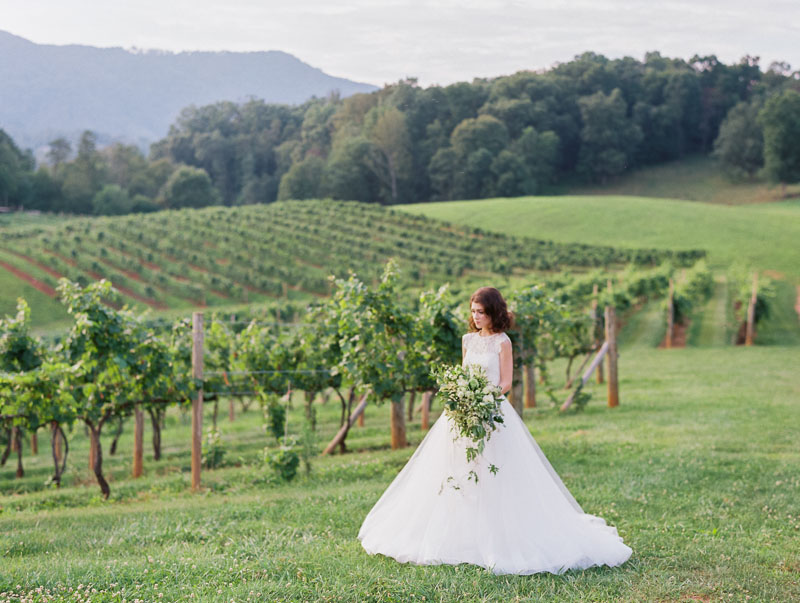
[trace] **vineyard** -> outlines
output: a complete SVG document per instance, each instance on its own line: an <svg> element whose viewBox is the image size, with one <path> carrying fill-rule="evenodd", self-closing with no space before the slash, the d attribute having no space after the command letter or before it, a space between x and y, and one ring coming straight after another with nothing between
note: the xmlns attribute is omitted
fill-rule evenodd
<svg viewBox="0 0 800 603"><path fill-rule="evenodd" d="M106 304L114 297L107 284L60 288L75 318L67 338L50 347L29 334L25 309L2 324L5 373L0 389L2 412L16 444L7 469L0 469L0 551L3 561L0 589L6 599L155 600L352 600L469 599L478 587L486 600L571 599L588 589L607 600L721 599L744 591L757 600L791 600L799 595L796 578L797 483L795 369L789 348L772 347L695 350L622 349L622 403L615 411L604 408L604 386L589 381L580 411L559 414L541 390L535 406L522 412L549 458L586 510L610 519L635 550L634 560L615 571L601 569L544 579L503 578L469 567L415 568L364 555L354 537L362 518L425 434L424 409L406 388L429 387L418 350L457 354L463 313L450 314L460 301L434 294L424 296L415 310L400 301L390 272L376 287L354 280L337 282L332 304L315 312L342 312L337 320L317 321L314 313L301 314L280 325L261 317L251 322L205 314L203 380L191 379L191 324L150 323ZM596 285L612 280L612 293L597 286L599 304L618 304L622 317L641 304L662 306L669 277L695 285L674 287L686 292L702 290L708 276L701 264L681 274L659 268L563 279L562 288L581 303L562 304L554 288L542 296L541 285L514 292L513 303L528 337L545 369L550 391L560 402L566 395L563 378L577 374L566 346L556 350L545 333L559 333L559 341L591 341L593 329L586 311ZM193 495L189 478L191 436L189 402L201 386L205 394L202 495ZM363 424L353 423L345 443L351 454L318 454L341 428L342 416L367 381L373 381ZM353 336L352 328L368 336L349 348L323 345L332 331ZM389 429L398 418L405 419L407 446L389 450ZM106 503L94 484L98 459L110 493ZM138 412L149 416L146 451L142 454ZM395 328L392 346L380 334L379 324ZM586 328L578 340L565 336L577 325ZM410 379L377 379L376 366L387 376L402 374ZM53 457L57 460L61 488L55 489ZM753 547L754 538L769 540L769 549ZM436 420L441 407L434 401L428 421ZM314 372L324 357L326 366L342 370ZM544 325L526 319L534 308ZM771 392L769 404L758 402L766 388ZM412 353L398 358L397 345ZM17 458L25 468L14 477Z"/></svg>
<svg viewBox="0 0 800 603"><path fill-rule="evenodd" d="M405 284L420 287L473 275L524 275L534 271L553 271L568 267L618 267L630 263L650 267L671 259L676 265L690 265L704 252L643 249L620 249L604 246L561 243L492 233L476 228L468 228L370 205L351 202L320 201L316 202L288 202L230 208L174 211L115 218L70 220L58 226L21 228L3 233L0 258L5 268L28 277L44 293L54 298L59 277L84 285L103 278L111 281L126 303L139 308L162 309L228 305L279 300L307 300L331 294L330 275L346 277L351 271L372 282L379 277L384 262L391 257L399 262Z"/></svg>
<svg viewBox="0 0 800 603"><path fill-rule="evenodd" d="M22 440L45 426L50 430L54 464L53 483L60 484L67 442L65 430L83 422L92 439L90 463L105 499L111 492L103 473L101 437L104 427L121 433L125 420L135 415L139 434L144 411L150 413L158 459L161 417L172 406L185 406L203 396L218 408L220 400L257 400L277 438L282 434L275 418L287 412L278 400L296 390L303 392L307 429L316 430L315 403L322 396L340 401L340 431L325 451L346 451L347 432L368 403L391 404L391 448L406 447L406 413L410 420L418 393L422 398L423 427L427 427L432 394L437 388L429 369L434 365L459 362L464 300L454 298L446 288L424 291L409 304L396 262L389 262L375 287L354 276L336 280L334 295L308 305L295 315L243 319L214 314L206 324L201 320L153 321L118 307L118 292L105 280L83 286L63 279L57 288L74 322L66 336L50 346L30 334L30 310L21 299L17 315L0 323L4 372L0 378L0 427L4 427L4 464L13 450L17 452L17 477L24 476ZM665 317L668 334L686 319L693 305L705 302L713 288L712 276L702 260L690 268L681 270L680 278L671 263L644 269L631 266L615 274L597 270L578 276L562 275L506 293L517 324L510 333L515 347L515 386L510 395L518 412L541 405L543 392L554 407L559 405L550 376L552 363L565 358L567 388L578 360L582 368L599 347L603 329L617 331L613 323L604 324L598 308L624 313L650 301L665 298L670 311ZM562 410L575 399L579 408L589 399L580 391L585 379ZM141 441L136 456L141 459Z"/></svg>
<svg viewBox="0 0 800 603"><path fill-rule="evenodd" d="M506 277L504 292L515 315L513 405L528 422L534 419L567 479L617 523L642 559L659 566L646 547L656 545L635 521L653 495L640 466L674 455L681 465L697 463L696 437L730 447L729 437L700 427L720 420L736 434L745 428L731 416L723 384L711 393L701 375L691 377L686 401L675 401L676 384L709 358L674 356L655 347L682 347L692 338L718 336L720 319L726 324L716 385L725 380L731 365L746 362L734 345L758 324L758 338L766 337L782 291L769 276L742 268L711 271L701 251L622 249L504 236L479 229L354 203L316 202L170 212L150 216L80 220L9 230L0 251L3 262L34 279L62 304L69 322L63 334L43 339L33 334L33 311L20 301L17 313L0 321L0 508L8 513L9 536L0 541L13 578L0 579L0 592L34 584L23 577L31 532L14 524L16 516L37 522L72 506L144 504L148 515L173 504L191 506L174 529L156 522L153 540L142 545L193 577L187 558L171 556L162 546L214 546L191 562L232 578L203 595L203 599L244 598L263 592L276 599L287 587L297 598L382 599L418 593L402 581L358 583L356 595L331 575L330 562L311 558L283 528L313 540L325 532L350 565L365 562L350 541L354 526L440 413L430 366L458 361L470 278ZM771 434L758 452L748 446L754 481L792 473L791 464L776 466L771 458L786 445L791 422L758 415ZM154 580L100 578L116 568L81 576L112 600L141 595L155 600L169 579L153 565ZM592 357L596 364L610 325L622 342L619 409L604 409L612 364L602 361L592 379L580 378ZM653 514L672 513L678 492L692 500L690 524L703 531L707 493L690 494L681 471L663 465L670 503L654 504ZM235 519L255 514L272 527L269 548L253 555L222 535L246 537ZM489 597L567 596L559 584L485 584ZM722 497L745 507L774 505L795 524L795 510L782 498L745 498L735 485L715 478ZM686 569L691 594L728 592L734 584L723 571L721 591L711 588ZM48 571L39 559L40 583L63 595L63 569ZM783 392L786 370L775 355L762 375ZM753 592L768 593L767 569L750 558ZM635 561L606 592L613 598L628 592L625 582L639 572ZM197 489L233 513L213 511L188 498ZM433 599L447 587L422 579L418 595ZM86 549L76 536L61 534L66 556ZM655 398L680 409L661 425ZM459 593L470 587L449 569L438 569ZM225 571L227 547L247 569ZM93 527L72 521L108 553ZM664 599L666 590L640 583L647 596ZM683 535L667 542L677 551L691 545ZM405 572L370 558L374 571ZM691 413L712 399L698 425ZM265 555L277 560L265 570L255 569ZM262 501L260 511L231 493ZM729 386L759 391L740 377ZM167 597L191 600L177 585ZM731 461L713 456L706 460L714 468ZM222 529L214 538L197 521ZM132 530L116 534L127 541L140 537ZM772 531L773 539L785 551L784 536ZM755 507L746 520L758 528ZM783 581L778 592L789 593L793 586ZM747 538L733 545L743 551Z"/></svg>

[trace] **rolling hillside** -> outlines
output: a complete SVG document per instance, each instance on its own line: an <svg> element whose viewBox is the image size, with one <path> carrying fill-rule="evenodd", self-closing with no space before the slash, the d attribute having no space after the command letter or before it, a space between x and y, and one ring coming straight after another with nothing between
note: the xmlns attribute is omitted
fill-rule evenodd
<svg viewBox="0 0 800 603"><path fill-rule="evenodd" d="M530 197L417 204L397 207L402 211L448 221L464 226L478 227L515 236L526 236L562 242L583 242L589 244L634 248L645 246L676 249L700 248L707 250L710 265L721 268L739 260L761 270L774 271L778 277L784 276L792 282L800 282L800 199L770 204L727 206L678 200L619 196L559 196L555 197Z"/></svg>

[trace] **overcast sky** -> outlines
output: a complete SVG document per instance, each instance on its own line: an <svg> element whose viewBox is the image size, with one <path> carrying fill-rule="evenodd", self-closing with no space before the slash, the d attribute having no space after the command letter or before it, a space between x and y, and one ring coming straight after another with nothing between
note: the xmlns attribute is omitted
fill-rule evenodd
<svg viewBox="0 0 800 603"><path fill-rule="evenodd" d="M657 50L666 56L688 58L695 54L715 54L726 63L735 62L746 54L760 56L764 70L774 60L788 61L794 69L800 68L800 0L768 0L757 3L750 0L527 0L145 0L0 0L0 28L38 43L173 50L283 50L330 74L380 86L407 76L417 77L422 85L441 84L512 73L522 69L546 68L590 49L613 58L629 55L641 59L646 51Z"/></svg>

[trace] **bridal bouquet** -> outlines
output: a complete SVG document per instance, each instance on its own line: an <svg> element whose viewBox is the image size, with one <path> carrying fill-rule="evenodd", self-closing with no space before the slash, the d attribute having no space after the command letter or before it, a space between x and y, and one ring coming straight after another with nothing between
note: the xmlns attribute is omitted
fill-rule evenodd
<svg viewBox="0 0 800 603"><path fill-rule="evenodd" d="M432 372L439 385L439 395L443 400L445 413L450 417L457 430L458 435L469 438L475 445L466 447L467 462L473 461L482 452L493 431L503 422L501 407L502 394L500 388L489 382L484 370L480 365L474 364L465 367L458 365L438 368L434 368ZM499 468L491 464L488 469L495 475ZM477 482L477 476L471 471L471 475Z"/></svg>

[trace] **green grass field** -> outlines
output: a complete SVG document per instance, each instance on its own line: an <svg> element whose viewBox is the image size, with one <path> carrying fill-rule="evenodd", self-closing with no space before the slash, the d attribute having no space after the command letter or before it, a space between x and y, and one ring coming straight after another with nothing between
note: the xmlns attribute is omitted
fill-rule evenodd
<svg viewBox="0 0 800 603"><path fill-rule="evenodd" d="M697 156L638 169L623 175L613 182L605 185L578 185L567 187L568 194L579 195L625 195L670 198L734 205L769 202L780 199L784 192L780 186L761 181L745 182L734 182L725 177L715 160L707 156ZM790 195L800 195L800 185L788 186L785 192Z"/></svg>
<svg viewBox="0 0 800 603"><path fill-rule="evenodd" d="M416 213L462 225L477 226L510 234L564 242L580 242L621 247L648 247L681 249L700 248L708 250L710 265L714 267L726 266L739 260L762 270L772 270L784 274L797 283L800 279L800 200L775 204L727 206L669 199L617 196L556 196L552 197L528 197L430 203L398 206L398 210Z"/></svg>
<svg viewBox="0 0 800 603"><path fill-rule="evenodd" d="M222 407L220 425L227 446L226 467L204 473L202 493L189 492L189 419L172 410L167 419L164 459L156 463L150 459L148 421L146 427L145 478L129 480L132 427L128 424L116 457L108 457L109 435L104 436L104 453L112 490L111 501L103 502L87 471L87 442L79 426L72 437L69 468L61 491L43 488L50 469L47 436L41 434L39 455L31 459L25 446L26 478L13 479L13 456L0 474L0 601L51 600L110 601L601 601L788 601L800 599L800 471L797 348L777 347L658 350L629 343L620 349L621 407L607 410L603 386L589 385L593 398L583 412L559 416L547 407L526 411L526 421L546 454L585 510L608 519L635 551L631 560L620 568L570 572L564 575L498 576L471 566L414 567L364 553L356 537L361 521L422 438L416 418L409 432L411 448L389 451L388 408L368 407L365 428L354 427L349 442L353 454L314 459L312 472L289 484L278 483L260 463L261 450L269 442L261 427L260 411L252 409L230 424ZM336 430L338 409L332 402L318 406L321 444ZM299 403L290 421L299 426ZM552 374L560 376L564 368L557 364Z"/></svg>

